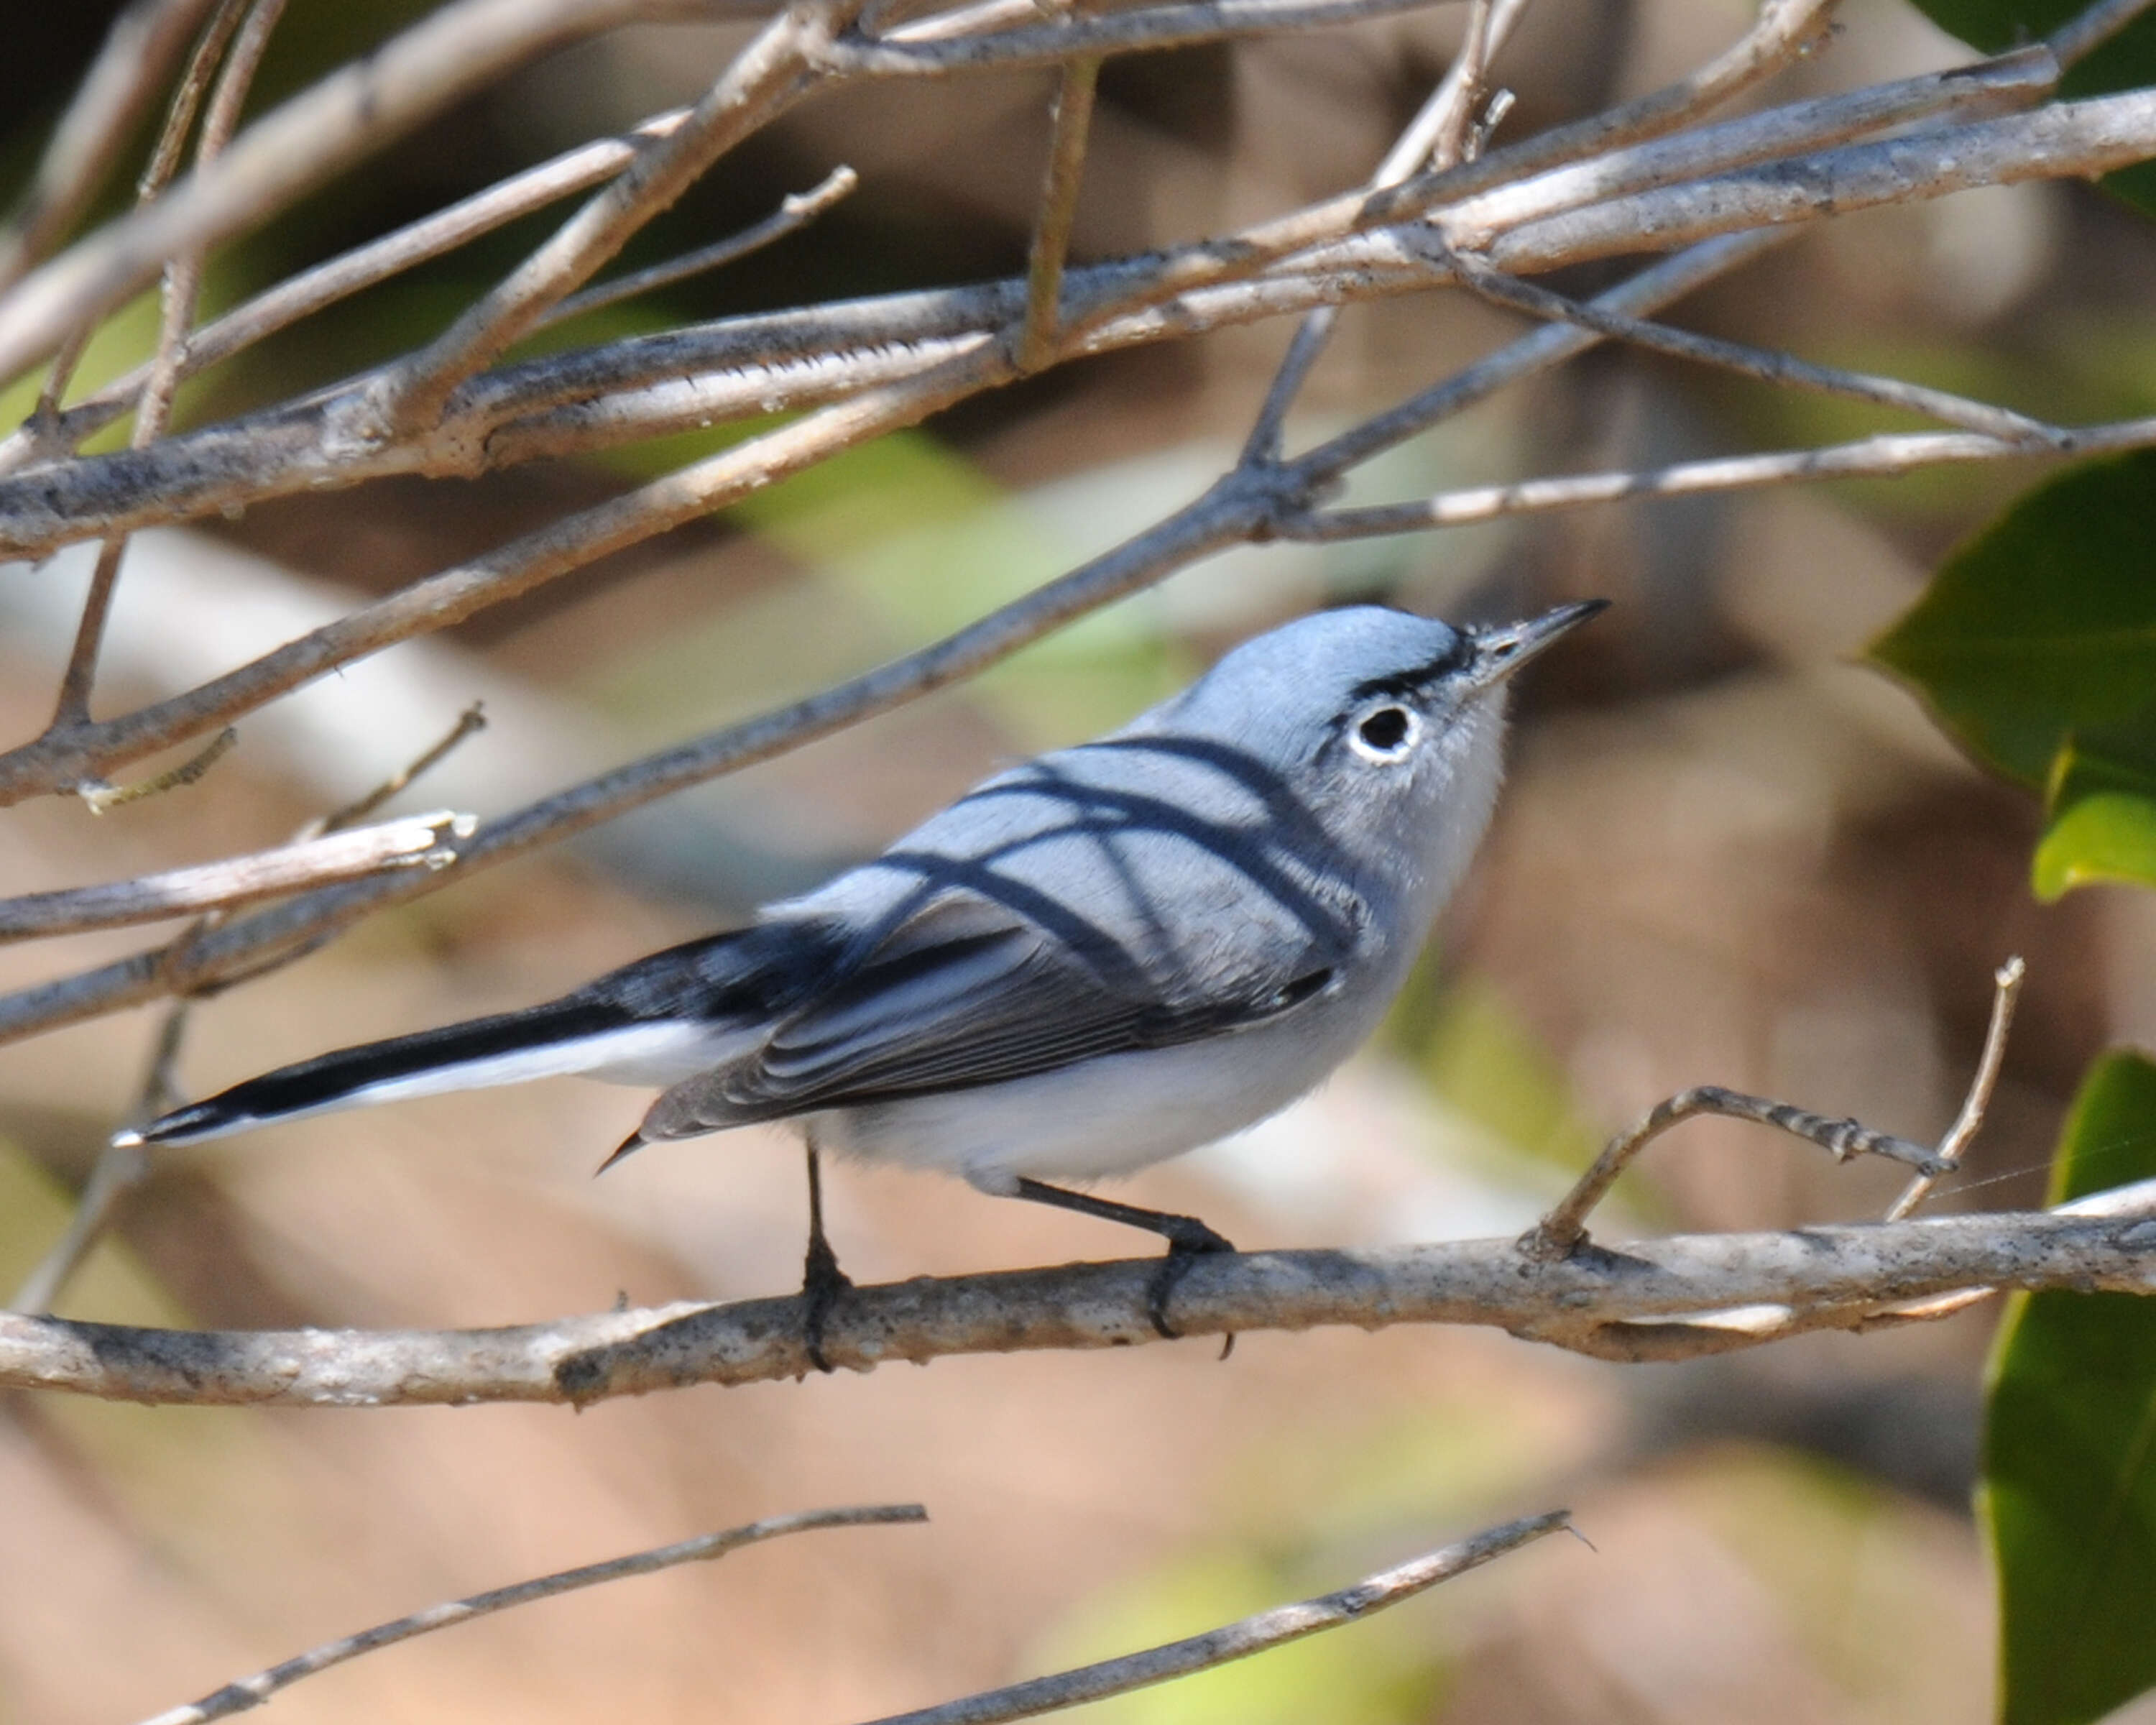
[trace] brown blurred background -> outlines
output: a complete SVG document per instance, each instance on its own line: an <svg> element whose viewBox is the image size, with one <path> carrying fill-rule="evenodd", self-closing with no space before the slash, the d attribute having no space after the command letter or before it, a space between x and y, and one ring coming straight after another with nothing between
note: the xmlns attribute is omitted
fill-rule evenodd
<svg viewBox="0 0 2156 1725"><path fill-rule="evenodd" d="M1552 1541L1378 1620L1095 1715L1235 1722L1944 1721L1984 1717L1991 1686L1988 1582L1968 1508L1988 1309L1917 1334L1820 1338L1708 1365L1620 1369L1480 1332L1247 1336L1224 1365L1201 1342L1111 1355L996 1358L595 1407L325 1412L149 1410L13 1395L0 1420L0 1719L69 1724L144 1715L332 1635L447 1597L789 1508L920 1498L931 1526L819 1534L460 1628L309 1681L275 1702L281 1717L802 1721L862 1718L1180 1634L1321 1589L1498 1519L1566 1502L1596 1547ZM1853 661L1947 547L2029 478L1985 470L1605 511L1423 538L1226 555L948 695L374 922L322 954L198 1009L181 1069L198 1091L335 1045L534 1001L865 853L1002 760L1116 722L1250 631L1350 596L1480 618L1594 593L1619 604L1523 689L1511 784L1483 858L1384 1040L1290 1115L1122 1188L1134 1201L1197 1210L1246 1246L1354 1244L1515 1230L1614 1126L1675 1088L1713 1081L1935 1137L1972 1068L1996 962L2025 952L2031 976L1990 1126L1948 1204L2027 1202L2079 1070L2108 1040L2156 1035L2156 932L2146 903L2094 890L2041 910L2025 886L2034 803L1965 765L1905 693ZM494 723L403 804L496 809L901 651L1049 576L1194 495L1231 457L1287 334L1270 326L1058 371L260 714L202 784L98 819L57 801L0 821L0 893L75 884L265 845L390 772L483 696ZM69 1315L206 1326L468 1325L796 1285L803 1203L792 1141L762 1131L655 1149L588 1178L644 1106L639 1093L566 1081L331 1118L171 1154L68 1295ZM1840 222L1699 297L1683 315L1706 329L1968 389L2062 418L2156 410L2148 230L2089 187L2028 185ZM582 341L731 310L1010 273L1022 264L1050 84L1032 74L867 90L809 106L732 157L627 260L640 264L747 223L844 161L863 189L814 228L727 273L568 331ZM1076 244L1097 257L1214 231L1356 182L1441 71L1462 24L1455 7L1336 34L1116 62L1106 70ZM685 439L598 461L295 500L136 547L100 696L105 710L196 680L320 619L695 453ZM702 86L741 32L635 30L538 65L216 263L221 301ZM1883 421L1609 351L1420 440L1370 477L1370 495L1791 444ZM140 1082L156 1015L142 1011L0 1050L0 1285L28 1272ZM1516 135L1676 76L1740 33L1749 13L1726 0L1539 0L1500 66ZM865 1280L1127 1253L1125 1235L921 1176L839 1169L831 1204L841 1256ZM1658 1144L1604 1229L1769 1227L1879 1213L1897 1179L1711 1122ZM547 230L542 219L322 317L182 398L184 417L222 416L408 347ZM1514 326L1450 298L1351 311L1290 435L1337 426L1489 348ZM111 8L26 14L0 69L0 183L20 177ZM45 719L80 573L0 567L0 723L22 738ZM1830 46L1772 88L1776 99L1950 64L1961 53L1897 0L1852 0ZM424 8L295 6L264 81L274 98ZM0 949L0 986L21 986L136 947L141 933ZM141 312L93 357L90 382L141 350Z"/></svg>

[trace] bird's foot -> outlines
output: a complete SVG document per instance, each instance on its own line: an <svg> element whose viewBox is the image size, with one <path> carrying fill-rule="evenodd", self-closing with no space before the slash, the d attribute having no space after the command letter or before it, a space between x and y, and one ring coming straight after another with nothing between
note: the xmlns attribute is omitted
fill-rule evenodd
<svg viewBox="0 0 2156 1725"><path fill-rule="evenodd" d="M1236 1251L1233 1243L1195 1217L1172 1216L1161 1219L1172 1225L1160 1229L1169 1243L1168 1253L1160 1260L1147 1285L1147 1313L1157 1333L1165 1339L1177 1339L1180 1333L1168 1322L1168 1307L1174 1290L1199 1256ZM1233 1335L1226 1338L1222 1358L1233 1348Z"/></svg>
<svg viewBox="0 0 2156 1725"><path fill-rule="evenodd" d="M830 1373L834 1369L824 1355L823 1346L828 1319L840 1297L855 1286L842 1271L828 1241L819 1233L811 1239L805 1258L803 1290L804 1344L808 1361L819 1373Z"/></svg>

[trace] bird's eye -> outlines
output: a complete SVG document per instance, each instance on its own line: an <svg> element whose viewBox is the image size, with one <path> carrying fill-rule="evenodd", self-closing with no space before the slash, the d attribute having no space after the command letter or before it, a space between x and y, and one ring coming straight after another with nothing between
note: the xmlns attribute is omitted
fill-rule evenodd
<svg viewBox="0 0 2156 1725"><path fill-rule="evenodd" d="M1378 763L1390 764L1404 759L1411 752L1419 731L1419 721L1411 710L1389 703L1376 707L1362 716L1354 724L1351 735L1351 746L1365 758Z"/></svg>

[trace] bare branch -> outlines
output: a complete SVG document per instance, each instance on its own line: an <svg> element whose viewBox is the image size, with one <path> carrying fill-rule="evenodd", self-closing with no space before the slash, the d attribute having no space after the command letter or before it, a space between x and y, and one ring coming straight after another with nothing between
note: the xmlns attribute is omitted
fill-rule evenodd
<svg viewBox="0 0 2156 1725"><path fill-rule="evenodd" d="M1808 389L1917 413L2010 443L2030 444L2065 452L2073 447L2072 434L2005 408L1907 382L1816 364L1785 353L1753 347L1594 308L1481 265L1469 254L1455 254L1451 260L1467 289L1489 301L1548 320L1573 323L1654 352L1710 364L1771 384Z"/></svg>
<svg viewBox="0 0 2156 1725"><path fill-rule="evenodd" d="M1510 1522L1373 1575L1338 1591L1259 1613L1209 1632L1147 1651L873 1722L873 1725L997 1725L1090 1702L1221 1666L1312 1635L1353 1623L1553 1532L1570 1528L1569 1512L1555 1511Z"/></svg>
<svg viewBox="0 0 2156 1725"><path fill-rule="evenodd" d="M917 421L1005 371L1005 363L984 352L903 383L853 398L591 509L562 518L469 563L417 582L188 692L116 720L56 733L0 757L0 803L46 788L49 772L68 783L103 776L119 765L218 726L336 667L405 639L440 629L605 555L719 508L850 445Z"/></svg>
<svg viewBox="0 0 2156 1725"><path fill-rule="evenodd" d="M687 118L688 110L675 110L647 121L625 137L602 139L572 150L269 288L192 334L179 359L182 380L251 346L314 313L610 177L631 161L643 141L667 135ZM0 474L62 455L128 410L149 377L147 365L136 367L60 412L49 425L33 420L0 442Z"/></svg>
<svg viewBox="0 0 2156 1725"><path fill-rule="evenodd" d="M1701 1115L1713 1115L1770 1126L1825 1148L1840 1161L1857 1154L1876 1154L1914 1168L1927 1178L1938 1178L1953 1170L1952 1162L1918 1144L1868 1128L1853 1119L1825 1117L1780 1102L1711 1086L1695 1086L1659 1102L1632 1126L1613 1138L1563 1200L1519 1241L1522 1252L1541 1261L1559 1258L1576 1249L1585 1238L1585 1220L1622 1173L1651 1140L1680 1122Z"/></svg>
<svg viewBox="0 0 2156 1725"><path fill-rule="evenodd" d="M792 0L732 63L677 129L650 142L557 233L427 347L388 368L370 390L370 406L378 423L362 435L388 435L430 425L439 419L453 389L537 326L548 311L602 268L639 228L672 204L716 159L806 95L819 79L818 61L835 33L849 25L861 0Z"/></svg>
<svg viewBox="0 0 2156 1725"><path fill-rule="evenodd" d="M988 32L921 39L895 36L879 40L855 36L832 44L821 56L822 65L833 74L941 78L964 72L1060 64L1079 56L1191 46L1228 36L1320 29L1422 8L1431 0L1185 0L1172 3L1063 18Z"/></svg>
<svg viewBox="0 0 2156 1725"><path fill-rule="evenodd" d="M1284 521L1276 530L1281 537L1314 542L1358 538L1489 520L1507 515L1573 509L1620 501L1691 495L1832 479L1898 476L1929 466L2017 459L2041 459L2049 452L1969 433L1884 434L1821 448L1698 460L1656 470L1560 476L1503 485L1461 489L1412 503L1334 510ZM2156 417L2072 429L2074 449L2080 454L2109 453L2156 444Z"/></svg>
<svg viewBox="0 0 2156 1725"><path fill-rule="evenodd" d="M473 1619L601 1584L723 1557L746 1547L795 1533L839 1527L926 1522L928 1514L921 1505L886 1505L813 1511L783 1515L443 1603L329 1642L223 1687L203 1699L156 1715L143 1725L199 1725L257 1707L290 1685L350 1659Z"/></svg>
<svg viewBox="0 0 2156 1725"><path fill-rule="evenodd" d="M336 833L267 851L120 882L0 899L0 943L153 922L209 909L228 907L398 867L445 867L456 858L445 839L469 836L476 828L476 817L444 811Z"/></svg>
<svg viewBox="0 0 2156 1725"><path fill-rule="evenodd" d="M725 266L771 244L803 227L848 196L858 187L858 177L851 167L840 165L810 191L786 196L778 211L734 236L659 264L603 283L568 296L551 309L537 326L543 327Z"/></svg>
<svg viewBox="0 0 2156 1725"><path fill-rule="evenodd" d="M1789 1307L1813 1327L1856 1329L1892 1319L1893 1305L1972 1287L2156 1292L2156 1191L2103 1216L2011 1213L1809 1227L1790 1233L1681 1236L1580 1250L1558 1262L1536 1263L1509 1240L1475 1240L1383 1249L1207 1255L1177 1284L1173 1318L1186 1337L1419 1322L1492 1326L1602 1358L1665 1358L1757 1344L1772 1334L1697 1321L1701 1315ZM490 1401L589 1402L698 1384L734 1385L799 1376L809 1369L798 1297L601 1313L527 1326L463 1332L179 1332L0 1314L0 1385L164 1404L365 1407ZM1147 1305L1157 1260L1136 1260L896 1283L850 1291L833 1309L822 1344L832 1364L859 1371L965 1354L1142 1346L1158 1343Z"/></svg>
<svg viewBox="0 0 2156 1725"><path fill-rule="evenodd" d="M1945 196L1958 191L2029 180L2101 174L2156 156L2156 90L2138 90L1840 148L1758 166L1691 185L1659 188L1515 227L1486 248L1490 263L1511 273L1527 273L1599 256L1676 246L1733 228L1814 220L1882 204Z"/></svg>
<svg viewBox="0 0 2156 1725"><path fill-rule="evenodd" d="M1050 156L1029 259L1025 317L1018 347L1018 366L1022 373L1037 370L1048 362L1055 352L1065 265L1081 186L1101 59L1088 55L1064 66L1054 111Z"/></svg>
<svg viewBox="0 0 2156 1725"><path fill-rule="evenodd" d="M2047 39L2047 43L2063 66L2074 65L2148 10L2153 0L2101 0L2070 20Z"/></svg>
<svg viewBox="0 0 2156 1725"><path fill-rule="evenodd" d="M2006 960L1994 973L1994 993L1991 1013L1979 1064L1958 1117L1939 1146L1938 1153L1951 1171L1958 1167L1969 1144L1981 1128L2002 1065L2017 1000L2025 974L2025 963L2018 955ZM1912 1215L1943 1176L1925 1173L1910 1183L1887 1213L1887 1221L1900 1221Z"/></svg>
<svg viewBox="0 0 2156 1725"><path fill-rule="evenodd" d="M270 34L285 7L282 0L223 0L181 80L149 170L140 182L138 203L158 197L177 171L196 110L213 74L218 74L196 152L198 166L213 161L228 141ZM198 309L203 270L203 254L193 251L172 257L163 271L160 325L155 351L137 406L130 444L139 449L157 441L167 429L180 378L180 356ZM107 538L92 573L75 639L61 680L51 727L62 730L87 722L96 665L126 547L124 537ZM87 325L55 365L34 421L48 423L64 393L67 377L89 336ZM92 795L110 788L100 783L82 788ZM229 45L232 59L217 74Z"/></svg>
<svg viewBox="0 0 2156 1725"><path fill-rule="evenodd" d="M0 234L0 290L42 257L87 206L115 166L116 154L155 96L167 69L216 0L136 0L115 19L101 49L57 127L21 203Z"/></svg>
<svg viewBox="0 0 2156 1725"><path fill-rule="evenodd" d="M1012 281L737 319L514 367L466 385L434 434L411 442L376 445L360 437L373 385L366 378L297 412L283 408L167 440L152 450L81 459L0 482L0 555L38 557L74 538L248 506L274 497L400 472L472 473L490 465L829 401L870 384L919 375L1000 336L1024 307L1024 285ZM1451 285L1456 275L1415 238L1433 177L1326 201L1292 215L1163 255L1066 271L1061 358L1167 339L1322 305ZM1572 170L1528 182L1494 204L1472 196L1450 207L1448 244L1481 244L1492 223L1568 210L1594 197L1662 187L1824 140L1943 111L1963 112L2031 100L2048 87L2049 57L2038 49L1971 69L1783 109L1691 136L1622 151L1598 178ZM1827 157L1811 155L1785 164L1830 198L1840 193ZM1485 186L1516 153L1501 150L1445 177L1481 176L1460 189ZM1934 167L1954 162L1959 133L1932 133ZM1722 210L1719 225L1733 230L1757 224L1742 206ZM608 402L603 397L651 386L644 403ZM2061 151L2049 172L2079 171L2071 151ZM1389 221L1409 231L1358 238ZM1904 188L1909 197L1933 195L1921 180ZM1660 235L1641 233L1640 249L1662 244Z"/></svg>
<svg viewBox="0 0 2156 1725"><path fill-rule="evenodd" d="M454 0L367 56L345 66L251 125L217 164L191 175L165 198L105 228L25 276L0 299L0 377L12 377L54 352L69 331L110 311L154 277L169 257L207 249L262 221L347 166L521 63L552 47L634 20L709 11L690 0Z"/></svg>

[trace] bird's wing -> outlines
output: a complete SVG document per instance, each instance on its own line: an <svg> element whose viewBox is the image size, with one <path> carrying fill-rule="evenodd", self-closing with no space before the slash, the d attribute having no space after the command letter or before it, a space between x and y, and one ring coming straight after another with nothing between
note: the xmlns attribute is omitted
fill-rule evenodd
<svg viewBox="0 0 2156 1725"><path fill-rule="evenodd" d="M1026 1076L1106 1055L1165 1046L1263 1022L1324 991L1334 973L1322 955L1288 951L1263 970L1245 964L1189 999L1162 1000L1152 990L1133 986L1128 968L1102 966L1000 906L961 895L942 900L901 923L840 981L782 1020L762 1046L737 1062L675 1086L658 1101L642 1131L645 1139L688 1136L726 1127L917 1094L981 1086Z"/></svg>

